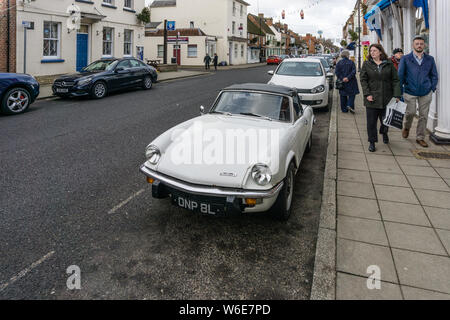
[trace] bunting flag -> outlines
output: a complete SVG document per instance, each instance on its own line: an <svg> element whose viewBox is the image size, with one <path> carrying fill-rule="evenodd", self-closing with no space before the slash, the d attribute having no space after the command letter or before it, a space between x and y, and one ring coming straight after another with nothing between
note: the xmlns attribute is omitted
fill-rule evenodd
<svg viewBox="0 0 450 320"><path fill-rule="evenodd" d="M413 5L417 8L421 7L423 11L424 18L427 30L428 28L429 30L429 15L428 0L414 0L414 1Z"/></svg>
<svg viewBox="0 0 450 320"><path fill-rule="evenodd" d="M371 16L367 18L366 22L370 30L376 32L380 40L382 40L381 25L381 9L377 6L375 6L373 10L373 12Z"/></svg>
<svg viewBox="0 0 450 320"><path fill-rule="evenodd" d="M303 8L300 12L300 16L303 21L304 18L304 13Z"/></svg>
<svg viewBox="0 0 450 320"><path fill-rule="evenodd" d="M309 0L309 4L302 6L302 9L290 10L291 11L282 10L281 14L273 18L281 19L280 18L284 20L286 18L286 14L289 15L296 15L300 13L301 20L302 19L304 19L304 9L309 9L314 7L318 5L318 3L319 5L321 0Z"/></svg>

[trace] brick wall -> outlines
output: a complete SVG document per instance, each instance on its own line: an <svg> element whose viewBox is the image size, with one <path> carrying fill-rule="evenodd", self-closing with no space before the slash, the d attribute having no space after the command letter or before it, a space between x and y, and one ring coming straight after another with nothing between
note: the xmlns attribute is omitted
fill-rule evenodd
<svg viewBox="0 0 450 320"><path fill-rule="evenodd" d="M8 70L7 64L8 56L7 29L8 31L8 10L7 12L8 0L0 0L0 72L7 72ZM16 4L16 0L10 0L10 8L9 12L10 16L10 32L9 55L9 72L16 72L16 10L15 6Z"/></svg>

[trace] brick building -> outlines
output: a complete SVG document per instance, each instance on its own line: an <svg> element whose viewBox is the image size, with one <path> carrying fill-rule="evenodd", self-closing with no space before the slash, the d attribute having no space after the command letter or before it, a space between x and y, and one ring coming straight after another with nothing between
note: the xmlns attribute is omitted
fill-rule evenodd
<svg viewBox="0 0 450 320"><path fill-rule="evenodd" d="M0 3L0 72L16 72L16 0L1 0Z"/></svg>
<svg viewBox="0 0 450 320"><path fill-rule="evenodd" d="M319 43L316 37L312 36L311 34L307 34L301 39L305 41L308 48L308 54L315 54L316 52L316 45Z"/></svg>

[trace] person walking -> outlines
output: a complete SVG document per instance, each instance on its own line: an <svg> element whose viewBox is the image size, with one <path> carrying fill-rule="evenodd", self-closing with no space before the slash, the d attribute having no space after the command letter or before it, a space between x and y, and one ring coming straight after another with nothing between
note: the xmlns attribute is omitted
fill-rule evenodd
<svg viewBox="0 0 450 320"><path fill-rule="evenodd" d="M354 104L355 100L355 96L360 93L356 77L356 67L354 62L349 59L350 54L348 50L344 50L341 54L342 59L338 62L336 66L335 73L337 79L343 82L343 88L339 90L341 107L341 111L345 113L350 112L354 113L355 108Z"/></svg>
<svg viewBox="0 0 450 320"><path fill-rule="evenodd" d="M438 74L436 64L434 58L424 52L425 46L424 38L420 36L416 36L413 41L413 51L409 54L404 56L400 63L399 70L400 84L404 92L404 99L407 106L403 124L402 135L404 139L408 138L410 129L416 112L416 106L418 103L419 111L419 118L416 133L416 142L423 147L429 147L425 140L425 133L430 105L432 100L432 95L436 90L438 82Z"/></svg>
<svg viewBox="0 0 450 320"><path fill-rule="evenodd" d="M380 44L372 44L369 48L369 58L364 63L361 70L360 80L364 97L364 102L366 109L367 128L369 147L369 152L376 152L375 143L378 143L377 124L379 118L381 124L379 133L383 135L383 141L385 144L389 143L388 131L388 127L383 124L383 119L385 115L387 105L393 97L396 97L397 102L400 101L401 95L400 82L397 71Z"/></svg>
<svg viewBox="0 0 450 320"><path fill-rule="evenodd" d="M207 52L205 58L204 56L205 70L211 69L210 68L210 66L211 58Z"/></svg>
<svg viewBox="0 0 450 320"><path fill-rule="evenodd" d="M214 53L213 63L214 65L215 70L217 71L218 59L218 57L216 53Z"/></svg>
<svg viewBox="0 0 450 320"><path fill-rule="evenodd" d="M391 57L391 61L392 61L394 65L397 70L399 69L399 65L402 57L403 57L404 54L402 49L401 48L397 48L393 50L393 56Z"/></svg>

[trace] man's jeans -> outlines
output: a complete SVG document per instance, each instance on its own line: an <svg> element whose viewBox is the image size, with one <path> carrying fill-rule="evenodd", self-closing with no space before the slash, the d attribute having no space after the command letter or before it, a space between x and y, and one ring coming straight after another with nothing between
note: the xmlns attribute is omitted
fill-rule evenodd
<svg viewBox="0 0 450 320"><path fill-rule="evenodd" d="M410 95L404 92L404 98L407 105L406 112L404 119L403 128L408 130L411 128L412 122L416 113L416 103L418 103L419 109L419 117L416 134L416 140L425 140L425 133L428 119L428 115L430 106L432 99L432 91L428 95L421 97Z"/></svg>
<svg viewBox="0 0 450 320"><path fill-rule="evenodd" d="M347 96L344 95L340 95L341 108L342 112L348 112L348 108L346 107L352 107L350 108L354 109L355 95Z"/></svg>

